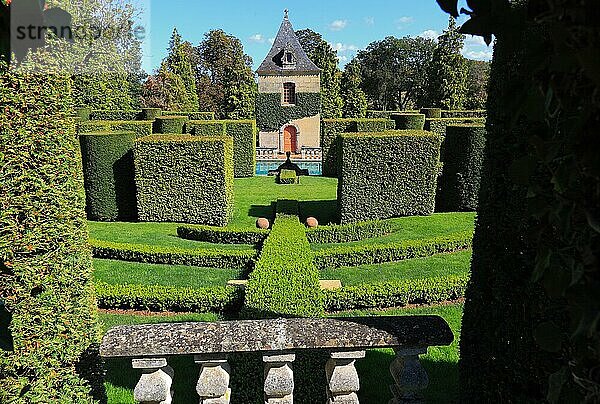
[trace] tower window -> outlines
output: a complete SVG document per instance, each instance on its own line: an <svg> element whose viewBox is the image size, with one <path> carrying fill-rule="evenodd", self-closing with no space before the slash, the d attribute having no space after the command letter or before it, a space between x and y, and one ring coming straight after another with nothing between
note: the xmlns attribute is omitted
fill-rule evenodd
<svg viewBox="0 0 600 404"><path fill-rule="evenodd" d="M296 98L295 83L287 82L289 83L284 83L283 88L283 103L286 104L295 104L296 102Z"/></svg>

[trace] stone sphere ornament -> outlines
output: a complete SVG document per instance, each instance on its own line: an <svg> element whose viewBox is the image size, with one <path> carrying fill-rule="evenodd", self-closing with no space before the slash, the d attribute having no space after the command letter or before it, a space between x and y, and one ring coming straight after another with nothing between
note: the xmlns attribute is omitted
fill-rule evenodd
<svg viewBox="0 0 600 404"><path fill-rule="evenodd" d="M257 228L262 229L269 229L270 225L270 223L268 219L264 218L259 218L256 223Z"/></svg>
<svg viewBox="0 0 600 404"><path fill-rule="evenodd" d="M319 224L317 219L313 217L310 217L306 219L306 223L307 227L312 228L317 228Z"/></svg>

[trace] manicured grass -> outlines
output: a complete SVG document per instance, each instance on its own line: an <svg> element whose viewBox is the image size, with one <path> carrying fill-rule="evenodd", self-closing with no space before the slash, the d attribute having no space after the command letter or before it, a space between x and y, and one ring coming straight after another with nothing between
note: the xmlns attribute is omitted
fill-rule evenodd
<svg viewBox="0 0 600 404"><path fill-rule="evenodd" d="M161 265L119 261L110 260L94 259L94 279L110 284L119 285L153 285L196 288L215 286L225 286L228 280L239 279L243 276L243 270L222 269L181 266Z"/></svg>
<svg viewBox="0 0 600 404"><path fill-rule="evenodd" d="M448 347L429 347L427 355L421 355L421 362L428 374L430 381L429 388L424 392L427 403L446 403L457 402L458 392L458 379L459 339L463 308L463 304L454 305L392 310L386 311L358 311L346 313L337 316L373 316L430 315L438 315L446 320L455 336L455 341ZM366 358L355 362L360 377L361 387L359 398L361 403L386 403L393 397L388 386L394 383L388 367L394 359L395 355L392 349L368 350Z"/></svg>
<svg viewBox="0 0 600 404"><path fill-rule="evenodd" d="M430 377L430 386L426 392L427 403L446 403L454 401L457 396L458 372L457 368L458 356L458 339L463 308L461 304L454 305L384 311L361 311L339 314L335 317L368 316L427 315L439 315L447 321L455 335L455 342L450 347L430 347L427 355L422 355L421 360ZM386 349L367 351L367 357L356 362L361 382L361 389L359 395L361 403L370 404L386 403L392 397L387 386L393 383L388 367L394 358L393 350ZM130 359L107 360L107 375L105 383L109 404L133 403L132 392L140 372L131 369ZM195 389L199 368L193 362L193 357L172 357L169 362L175 370L174 388L175 392L174 403L185 403L197 401ZM156 316L133 316L100 314L100 321L104 331L116 325L192 321L218 321L218 316L210 314L195 314L172 317ZM232 377L239 377L234 367ZM260 380L249 380L253 383L260 383ZM299 396L295 398L302 403Z"/></svg>
<svg viewBox="0 0 600 404"><path fill-rule="evenodd" d="M273 218L274 214L272 203L280 199L300 200L300 215L304 218L310 216L316 217L322 225L336 221L337 211L337 179L318 177L301 177L300 184L284 185L276 184L274 177L254 177L235 180L235 205L234 216L230 226L237 227L253 227L257 217Z"/></svg>
<svg viewBox="0 0 600 404"><path fill-rule="evenodd" d="M475 213L467 212L460 213L441 213L426 217L410 217L396 218L387 220L392 226L392 232L385 236L367 239L358 242L354 242L339 244L313 244L312 249L317 250L346 245L357 245L382 244L397 241L419 239L423 239L451 234L474 229Z"/></svg>
<svg viewBox="0 0 600 404"><path fill-rule="evenodd" d="M195 249L199 248L206 249L212 248L225 249L247 249L253 247L248 245L219 245L182 239L177 236L177 228L181 224L169 223L135 223L113 222L88 222L90 238L105 241L120 243L137 244L155 246L175 247L189 249Z"/></svg>
<svg viewBox="0 0 600 404"><path fill-rule="evenodd" d="M314 177L303 177L300 184L294 185L277 185L273 177L255 177L235 180L235 206L234 215L228 227L233 228L255 228L256 219L260 217L272 218L274 212L271 204L279 199L293 199L301 201L300 206L301 216L305 217L312 216L317 217L322 224L326 224L335 220L337 213L337 179ZM168 246L194 249L192 248L247 249L248 245L218 245L180 239L177 235L177 228L181 224L171 223L155 223L89 222L90 237L94 239L123 243Z"/></svg>
<svg viewBox="0 0 600 404"><path fill-rule="evenodd" d="M343 286L350 286L368 283L376 283L394 280L411 279L420 279L451 275L461 275L468 274L470 267L471 251L462 251L456 253L435 255L431 257L407 260L403 261L382 264L366 265L348 268L330 269L320 271L320 279L324 279L341 280Z"/></svg>

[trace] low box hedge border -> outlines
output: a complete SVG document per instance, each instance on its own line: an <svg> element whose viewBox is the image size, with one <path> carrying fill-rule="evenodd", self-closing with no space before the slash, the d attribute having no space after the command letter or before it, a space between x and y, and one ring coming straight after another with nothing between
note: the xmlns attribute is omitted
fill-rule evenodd
<svg viewBox="0 0 600 404"><path fill-rule="evenodd" d="M194 289L190 288L172 287L153 285L114 285L96 281L95 286L98 308L118 310L146 310L154 312L170 311L175 312L201 312L236 313L241 309L244 299L244 288L228 287L224 286Z"/></svg>
<svg viewBox="0 0 600 404"><path fill-rule="evenodd" d="M399 130L423 130L425 123L425 114L416 114L402 113L400 114L392 114L391 118L394 122L394 129Z"/></svg>
<svg viewBox="0 0 600 404"><path fill-rule="evenodd" d="M359 241L371 238L380 237L388 234L392 231L392 227L390 223L385 221L367 221L342 225L322 226L312 229L307 229L307 237L310 243L315 244L340 243L352 242Z"/></svg>
<svg viewBox="0 0 600 404"><path fill-rule="evenodd" d="M409 304L431 304L463 298L469 278L468 276L448 276L425 279L389 281L381 283L342 287L341 289L324 291L324 303L326 311L330 312L367 309L381 309L405 306Z"/></svg>
<svg viewBox="0 0 600 404"><path fill-rule="evenodd" d="M136 121L116 120L114 121L82 121L78 123L77 128L78 135L79 134L94 132L124 132L122 131L133 132L136 134L136 138L140 138L151 135L153 131L153 121Z"/></svg>
<svg viewBox="0 0 600 404"><path fill-rule="evenodd" d="M249 229L239 230L217 227L196 225L198 226L181 226L176 230L179 238L195 241L206 242L217 244L261 244L267 237L270 230L256 229Z"/></svg>
<svg viewBox="0 0 600 404"><path fill-rule="evenodd" d="M472 247L473 231L467 231L454 234L419 240L407 240L382 244L377 244L336 246L331 248L315 251L315 258L318 269L335 268L400 261L408 259L428 257L436 254L454 252L467 249Z"/></svg>
<svg viewBox="0 0 600 404"><path fill-rule="evenodd" d="M268 238L264 243L260 257L254 270L250 275L246 291L246 300L243 313L245 318L268 318L284 316L317 317L323 316L323 295L320 289L319 274L314 262L314 255L305 234L305 227L298 219L298 201L278 200L276 207L276 219Z"/></svg>
<svg viewBox="0 0 600 404"><path fill-rule="evenodd" d="M164 116L186 116L189 120L200 121L204 120L211 121L215 120L215 112L200 112L178 111L165 111L161 114Z"/></svg>
<svg viewBox="0 0 600 404"><path fill-rule="evenodd" d="M95 121L133 121L138 120L141 115L141 111L137 110L91 110L90 116L90 120Z"/></svg>
<svg viewBox="0 0 600 404"><path fill-rule="evenodd" d="M441 115L442 118L487 118L487 110L442 110Z"/></svg>
<svg viewBox="0 0 600 404"><path fill-rule="evenodd" d="M161 134L184 134L184 128L189 119L187 116L167 116L163 115L156 118L154 125L154 133Z"/></svg>
<svg viewBox="0 0 600 404"><path fill-rule="evenodd" d="M119 243L91 239L89 242L92 247L94 257L98 258L134 262L173 265L181 265L225 269L238 269L242 268L251 269L257 257L257 251L253 249L227 250L211 249L185 249L174 247L155 246L135 244Z"/></svg>

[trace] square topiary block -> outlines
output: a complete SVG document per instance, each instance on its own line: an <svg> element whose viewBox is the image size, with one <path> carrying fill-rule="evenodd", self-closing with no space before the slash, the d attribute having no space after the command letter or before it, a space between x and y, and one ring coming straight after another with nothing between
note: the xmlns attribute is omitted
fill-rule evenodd
<svg viewBox="0 0 600 404"><path fill-rule="evenodd" d="M341 136L340 145L341 166L338 187L338 203L342 222L356 222L375 219L383 219L402 216L429 215L434 213L437 178L439 173L441 137L428 131L390 131L377 133L347 134Z"/></svg>
<svg viewBox="0 0 600 404"><path fill-rule="evenodd" d="M153 135L136 140L134 151L138 207L138 216L141 221L194 223L225 227L233 212L233 139L227 136L211 137L201 137L185 135Z"/></svg>
<svg viewBox="0 0 600 404"><path fill-rule="evenodd" d="M281 170L281 171L277 177L277 183L280 184L299 184L300 181L299 178L294 170Z"/></svg>

